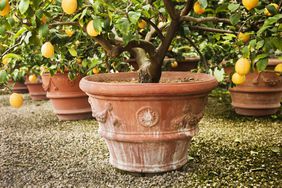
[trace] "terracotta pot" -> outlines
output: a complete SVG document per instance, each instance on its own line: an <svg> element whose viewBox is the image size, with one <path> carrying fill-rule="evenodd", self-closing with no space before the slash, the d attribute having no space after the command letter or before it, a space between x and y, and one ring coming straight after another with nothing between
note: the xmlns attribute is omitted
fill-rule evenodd
<svg viewBox="0 0 282 188"><path fill-rule="evenodd" d="M21 82L17 82L9 81L9 85L10 85L12 86L13 84L13 88L12 89L14 93L20 93L25 94L23 93L28 93L28 89L26 85L25 84Z"/></svg>
<svg viewBox="0 0 282 188"><path fill-rule="evenodd" d="M46 95L46 90L45 92L42 85L42 81L41 78L38 78L37 83L32 83L28 81L28 80L27 78L25 83L28 89L29 93L30 96L32 100L48 100L48 99Z"/></svg>
<svg viewBox="0 0 282 188"><path fill-rule="evenodd" d="M243 84L229 89L231 94L232 101L232 105L237 113L241 115L252 116L262 116L274 114L279 110L280 106L280 102L282 95L282 79L277 74L269 72L263 72L259 75L258 73L249 73L246 77L246 82Z"/></svg>
<svg viewBox="0 0 282 188"><path fill-rule="evenodd" d="M193 69L196 69L198 65L200 59L197 57L193 57L195 58L185 58L184 60L180 61L178 61L178 66L174 68L169 66L168 71L189 71ZM126 61L133 66L135 71L139 70L138 69L138 66L135 59L130 59ZM168 61L172 62L176 60L172 58L167 58L163 61L168 62Z"/></svg>
<svg viewBox="0 0 282 188"><path fill-rule="evenodd" d="M217 84L216 80L211 76L204 74L196 74L184 72L164 72L162 78L164 80L188 78L193 78L201 81L180 83L150 83L146 84L132 83L125 83L125 81L137 80L137 73L100 74L83 78L80 83L80 88L89 95L89 103L91 104L93 115L99 123L99 133L106 141L110 154L110 163L116 168L127 171L151 173L168 171L180 168L187 162L187 151L191 142L192 137L198 132L198 123L203 116L203 111L208 99L208 94Z"/></svg>
<svg viewBox="0 0 282 188"><path fill-rule="evenodd" d="M51 77L50 74L43 74L42 79L43 83L43 87L47 92L47 96L50 100L53 106L54 112L60 120L76 120L87 119L92 118L91 113L91 108L88 102L88 97L79 87L79 82L82 78L80 77L73 81L69 80L67 74L57 74Z"/></svg>

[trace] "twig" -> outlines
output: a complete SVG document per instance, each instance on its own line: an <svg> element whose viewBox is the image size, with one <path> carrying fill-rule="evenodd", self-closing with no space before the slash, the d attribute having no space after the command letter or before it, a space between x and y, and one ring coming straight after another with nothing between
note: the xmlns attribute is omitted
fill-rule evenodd
<svg viewBox="0 0 282 188"><path fill-rule="evenodd" d="M208 67L209 69L206 58L205 57L197 46L191 39L186 36L182 36L187 40L188 40L188 41L195 49L199 55L206 71L207 73L208 71Z"/></svg>
<svg viewBox="0 0 282 188"><path fill-rule="evenodd" d="M236 34L238 34L238 32L227 30L218 29L206 27L198 26L190 26L188 27L192 30L200 30L209 32L220 33Z"/></svg>
<svg viewBox="0 0 282 188"><path fill-rule="evenodd" d="M185 21L198 23L213 22L217 22L215 23L221 22L229 24L231 24L230 20L229 19L214 17L197 18L196 18L189 16L182 16L181 19L181 21Z"/></svg>
<svg viewBox="0 0 282 188"><path fill-rule="evenodd" d="M141 17L141 19L145 20L146 22L152 26L157 33L159 37L163 42L164 38L164 37L161 31L155 23L154 23L149 19L145 17Z"/></svg>

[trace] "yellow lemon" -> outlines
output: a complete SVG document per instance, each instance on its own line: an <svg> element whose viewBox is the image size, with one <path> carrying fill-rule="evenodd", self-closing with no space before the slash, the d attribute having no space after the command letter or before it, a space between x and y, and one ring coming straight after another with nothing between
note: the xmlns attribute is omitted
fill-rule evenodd
<svg viewBox="0 0 282 188"><path fill-rule="evenodd" d="M171 67L174 68L178 67L178 63L179 62L175 61L171 63Z"/></svg>
<svg viewBox="0 0 282 188"><path fill-rule="evenodd" d="M249 60L245 58L240 58L235 64L235 69L236 73L240 74L241 75L245 75L249 73L251 66L251 64Z"/></svg>
<svg viewBox="0 0 282 188"><path fill-rule="evenodd" d="M15 108L20 108L23 104L23 97L22 95L17 93L13 93L10 97L9 101L11 106Z"/></svg>
<svg viewBox="0 0 282 188"><path fill-rule="evenodd" d="M5 56L2 60L2 63L5 65L9 63L10 59L9 58L5 58Z"/></svg>
<svg viewBox="0 0 282 188"><path fill-rule="evenodd" d="M34 75L30 75L28 79L29 81L29 82L33 83L37 83L37 76L33 74Z"/></svg>
<svg viewBox="0 0 282 188"><path fill-rule="evenodd" d="M63 11L67 14L73 14L77 9L77 0L62 0L61 6L62 6Z"/></svg>
<svg viewBox="0 0 282 188"><path fill-rule="evenodd" d="M91 20L87 25L86 30L88 34L89 35L95 37L99 35L100 33L96 31L93 25L93 20Z"/></svg>
<svg viewBox="0 0 282 188"><path fill-rule="evenodd" d="M41 18L41 22L44 24L48 23L47 22L47 18L44 14Z"/></svg>
<svg viewBox="0 0 282 188"><path fill-rule="evenodd" d="M10 11L10 7L9 2L10 1L6 0L6 4L3 10L1 12L0 10L0 15L3 16L7 16L8 15Z"/></svg>
<svg viewBox="0 0 282 188"><path fill-rule="evenodd" d="M44 57L49 58L53 57L54 55L54 46L50 43L52 42L45 42L41 48L41 52Z"/></svg>
<svg viewBox="0 0 282 188"><path fill-rule="evenodd" d="M242 2L245 8L250 11L251 9L255 8L258 4L259 0L242 0Z"/></svg>
<svg viewBox="0 0 282 188"><path fill-rule="evenodd" d="M74 31L70 29L66 29L65 32L68 37L71 37L74 33Z"/></svg>
<svg viewBox="0 0 282 188"><path fill-rule="evenodd" d="M264 10L264 14L267 16L272 16L272 15L268 10L266 7ZM278 5L275 3L271 3L270 5L274 6L277 11L279 9L279 5Z"/></svg>
<svg viewBox="0 0 282 188"><path fill-rule="evenodd" d="M201 7L200 3L198 1L194 3L193 8L195 13L198 14L203 14L205 11L205 9Z"/></svg>
<svg viewBox="0 0 282 188"><path fill-rule="evenodd" d="M239 32L241 33L238 34L238 38L239 40L245 42L243 43L247 43L250 39L250 34L246 33Z"/></svg>
<svg viewBox="0 0 282 188"><path fill-rule="evenodd" d="M142 29L146 28L147 24L148 23L144 20L142 20L138 22L138 26L141 30Z"/></svg>
<svg viewBox="0 0 282 188"><path fill-rule="evenodd" d="M237 73L234 73L232 76L232 82L237 85L243 84L244 83L246 79L245 75L241 75Z"/></svg>
<svg viewBox="0 0 282 188"><path fill-rule="evenodd" d="M98 74L99 73L99 69L97 68L93 68L92 72L95 74Z"/></svg>
<svg viewBox="0 0 282 188"><path fill-rule="evenodd" d="M274 70L275 71L280 72L281 75L282 73L282 63L281 63L277 65L276 66ZM279 75L278 73L277 75Z"/></svg>

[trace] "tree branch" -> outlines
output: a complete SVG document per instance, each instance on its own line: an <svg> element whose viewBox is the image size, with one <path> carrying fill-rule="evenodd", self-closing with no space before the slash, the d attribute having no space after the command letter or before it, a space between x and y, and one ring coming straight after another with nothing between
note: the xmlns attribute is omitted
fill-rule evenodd
<svg viewBox="0 0 282 188"><path fill-rule="evenodd" d="M102 47L107 53L109 55L113 54L112 53L113 48L114 50L114 46L110 43L111 42L105 39L101 36L99 36L101 35L97 36L93 38L95 41L95 42L99 43Z"/></svg>
<svg viewBox="0 0 282 188"><path fill-rule="evenodd" d="M119 46L115 46L112 50L110 55L113 57L117 57L119 55L123 52L127 51L131 51L134 48L140 48L142 49L149 54L150 57L152 57L156 54L156 50L152 43L144 40L139 40L137 41L133 40L135 41L130 41L125 47Z"/></svg>
<svg viewBox="0 0 282 188"><path fill-rule="evenodd" d="M193 8L194 0L187 0L186 4L183 10L182 10L180 15L182 16L186 16Z"/></svg>
<svg viewBox="0 0 282 188"><path fill-rule="evenodd" d="M67 25L80 26L78 22L54 22L56 23L49 24L49 28L54 28L52 27Z"/></svg>
<svg viewBox="0 0 282 188"><path fill-rule="evenodd" d="M230 20L229 19L214 17L197 18L196 18L189 16L182 16L181 19L181 21L185 21L198 23L213 22L218 23L216 22L221 22L229 24L231 24Z"/></svg>
<svg viewBox="0 0 282 188"><path fill-rule="evenodd" d="M212 28L199 26L190 26L188 27L192 30L198 30L210 32L217 33L223 33L234 34L238 34L237 32L228 30L224 30Z"/></svg>
<svg viewBox="0 0 282 188"><path fill-rule="evenodd" d="M159 37L163 42L164 38L164 37L161 31L155 23L154 23L149 19L145 17L141 17L141 19L145 20L146 22L152 26L157 33Z"/></svg>
<svg viewBox="0 0 282 188"><path fill-rule="evenodd" d="M178 11L176 10L174 5L171 0L163 0L165 7L168 13L173 20L178 19L179 15Z"/></svg>

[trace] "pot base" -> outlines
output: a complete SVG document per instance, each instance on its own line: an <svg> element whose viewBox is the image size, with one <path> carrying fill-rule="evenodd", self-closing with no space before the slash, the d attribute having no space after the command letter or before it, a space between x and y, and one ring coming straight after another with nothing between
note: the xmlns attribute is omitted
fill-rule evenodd
<svg viewBox="0 0 282 188"><path fill-rule="evenodd" d="M70 114L66 115L66 114L64 115L60 114L56 114L60 121L68 121L81 120L94 118L92 117L92 113L86 113L84 114Z"/></svg>
<svg viewBox="0 0 282 188"><path fill-rule="evenodd" d="M191 139L181 141L177 141L149 143L124 143L126 142L120 143L113 141L105 140L111 153L109 161L111 165L118 169L125 171L140 173L157 173L170 171L178 169L184 166L188 161L187 154Z"/></svg>
<svg viewBox="0 0 282 188"><path fill-rule="evenodd" d="M257 117L262 116L266 116L274 114L278 112L279 108L277 109L247 109L239 108L235 108L235 112L240 115L249 116L253 116Z"/></svg>

